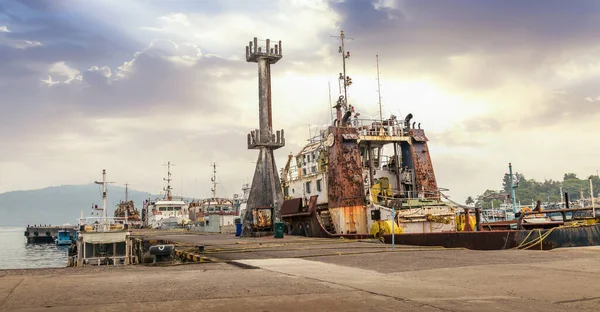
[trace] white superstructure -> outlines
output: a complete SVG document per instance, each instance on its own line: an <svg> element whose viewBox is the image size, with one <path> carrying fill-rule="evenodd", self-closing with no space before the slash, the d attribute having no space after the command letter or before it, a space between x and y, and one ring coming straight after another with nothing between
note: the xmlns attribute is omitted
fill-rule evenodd
<svg viewBox="0 0 600 312"><path fill-rule="evenodd" d="M170 186L171 176L170 167L173 165L169 162L167 163L168 171L168 177L163 179L167 181L167 185L164 189L166 195L162 198L157 200L146 200L144 204L145 218L145 226L155 229L167 227L171 227L183 226L190 223L189 212L189 205L183 200L174 200L171 192L173 188Z"/></svg>

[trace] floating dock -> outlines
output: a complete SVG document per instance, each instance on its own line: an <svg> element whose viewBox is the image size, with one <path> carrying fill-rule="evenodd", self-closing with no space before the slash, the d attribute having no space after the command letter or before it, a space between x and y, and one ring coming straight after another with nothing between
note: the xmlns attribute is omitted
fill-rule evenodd
<svg viewBox="0 0 600 312"><path fill-rule="evenodd" d="M68 230L73 238L76 232L77 232L77 228L73 226L53 226L51 225L39 226L27 226L24 236L27 238L27 243L54 243L56 238L58 237L58 232L61 230Z"/></svg>

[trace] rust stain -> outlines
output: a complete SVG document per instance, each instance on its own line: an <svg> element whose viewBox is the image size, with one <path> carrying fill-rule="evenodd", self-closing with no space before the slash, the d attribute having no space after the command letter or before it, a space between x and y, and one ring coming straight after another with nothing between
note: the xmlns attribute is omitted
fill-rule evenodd
<svg viewBox="0 0 600 312"><path fill-rule="evenodd" d="M416 181L416 189L419 193L424 192L425 198L434 198L438 199L440 197L432 163L427 144L428 140L424 133L424 130L420 129L411 129L409 134L413 139L413 143L411 146L411 151L413 158Z"/></svg>
<svg viewBox="0 0 600 312"><path fill-rule="evenodd" d="M365 206L362 205L358 206L351 206L336 208L330 208L329 210L331 214L333 223L336 229L339 229L339 234L367 233L367 223L366 210Z"/></svg>
<svg viewBox="0 0 600 312"><path fill-rule="evenodd" d="M351 207L356 206L362 206L364 202L362 170L360 151L356 138L358 137L358 131L354 128L346 128L330 127L329 132L333 134L335 139L333 144L329 150L327 165L328 175L328 200L329 208ZM348 139L344 140L344 134Z"/></svg>

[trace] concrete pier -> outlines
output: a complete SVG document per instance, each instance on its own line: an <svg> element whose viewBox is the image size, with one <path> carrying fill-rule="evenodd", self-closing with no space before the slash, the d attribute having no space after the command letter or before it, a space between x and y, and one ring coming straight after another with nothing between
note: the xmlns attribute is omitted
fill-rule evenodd
<svg viewBox="0 0 600 312"><path fill-rule="evenodd" d="M76 233L77 229L73 226L57 226L47 225L41 226L34 225L36 226L27 226L24 236L27 238L27 243L53 243L58 235L58 231L63 230L69 230L72 236Z"/></svg>
<svg viewBox="0 0 600 312"><path fill-rule="evenodd" d="M600 275L600 247L562 248L549 251L525 251L521 250L481 251L428 247L422 248L399 246L392 252L389 247L374 240L360 241L290 237L278 239L264 237L235 239L232 235L201 235L182 232L162 232L142 231L135 234L146 240L163 238L187 248L203 244L205 253L218 262L167 266L154 266L84 267L57 269L0 270L0 311L176 311L200 309L204 311L421 311L596 311L600 303L600 283L595 282Z"/></svg>

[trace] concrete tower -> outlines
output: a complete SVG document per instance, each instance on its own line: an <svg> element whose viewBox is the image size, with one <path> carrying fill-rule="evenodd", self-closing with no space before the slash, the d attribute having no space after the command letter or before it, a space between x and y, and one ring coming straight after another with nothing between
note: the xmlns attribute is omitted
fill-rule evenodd
<svg viewBox="0 0 600 312"><path fill-rule="evenodd" d="M270 65L274 64L282 58L282 48L280 40L272 49L269 38L264 42L259 42L256 37L246 48L246 61L258 63L259 111L259 128L248 133L248 149L259 149L259 154L254 175L248 198L246 211L243 222L243 236L254 236L269 235L273 233L273 223L281 220L280 211L283 200L281 185L273 154L273 150L285 146L284 131L280 130L273 134L272 118Z"/></svg>

